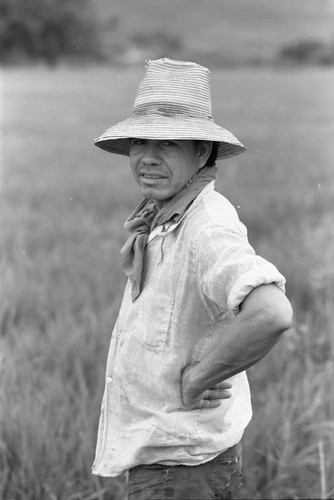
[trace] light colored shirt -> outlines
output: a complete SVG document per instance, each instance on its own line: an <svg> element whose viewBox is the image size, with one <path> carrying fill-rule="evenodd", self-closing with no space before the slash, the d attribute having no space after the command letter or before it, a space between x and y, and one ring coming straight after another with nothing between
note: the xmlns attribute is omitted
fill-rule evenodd
<svg viewBox="0 0 334 500"><path fill-rule="evenodd" d="M222 335L239 310L239 306L252 289L263 284L275 283L284 291L285 279L273 265L255 253L248 241L246 228L240 221L236 211L227 199L215 191L213 182L204 188L180 221L167 228L159 226L151 232L146 249L142 292L135 301L131 301L131 282L127 283L118 317L113 331L107 363L105 388L102 405L93 473L102 476L116 476L137 465L156 463L171 465L197 465L213 459L219 454L239 442L252 415L249 385L245 371L232 377L232 397L221 401L221 406L213 409L186 409L182 403L180 391L181 372L189 364L200 361L212 347L218 335Z"/></svg>

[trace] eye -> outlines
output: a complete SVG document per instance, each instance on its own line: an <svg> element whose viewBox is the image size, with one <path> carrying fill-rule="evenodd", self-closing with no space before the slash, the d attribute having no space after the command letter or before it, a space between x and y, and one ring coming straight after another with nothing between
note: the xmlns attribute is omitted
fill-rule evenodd
<svg viewBox="0 0 334 500"><path fill-rule="evenodd" d="M167 147L173 147L177 145L176 142L168 140L164 140L166 141L163 141L163 145Z"/></svg>
<svg viewBox="0 0 334 500"><path fill-rule="evenodd" d="M131 139L130 140L130 145L131 147L136 146L141 146L145 144L147 140L138 138L133 138Z"/></svg>

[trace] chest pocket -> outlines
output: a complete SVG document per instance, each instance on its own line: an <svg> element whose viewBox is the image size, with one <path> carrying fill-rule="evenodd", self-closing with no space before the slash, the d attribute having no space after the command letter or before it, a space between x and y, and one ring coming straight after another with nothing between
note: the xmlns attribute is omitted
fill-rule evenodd
<svg viewBox="0 0 334 500"><path fill-rule="evenodd" d="M135 338L145 347L150 350L157 352L163 351L167 342L171 324L173 301L169 295L159 292L151 288L146 283L138 299L138 308L134 331Z"/></svg>

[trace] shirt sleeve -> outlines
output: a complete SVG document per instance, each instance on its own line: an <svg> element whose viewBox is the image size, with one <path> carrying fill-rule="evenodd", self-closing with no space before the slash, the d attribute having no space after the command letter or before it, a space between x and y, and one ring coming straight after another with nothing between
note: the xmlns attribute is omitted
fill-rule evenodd
<svg viewBox="0 0 334 500"><path fill-rule="evenodd" d="M284 293L285 289L285 279L275 266L263 258L257 255L247 239L247 230L239 220L239 224L234 224L230 226L220 225L209 226L202 230L197 239L196 251L197 269L197 278L203 300L212 320L227 316L235 316L239 311L240 304L253 289L261 285L275 283Z"/></svg>

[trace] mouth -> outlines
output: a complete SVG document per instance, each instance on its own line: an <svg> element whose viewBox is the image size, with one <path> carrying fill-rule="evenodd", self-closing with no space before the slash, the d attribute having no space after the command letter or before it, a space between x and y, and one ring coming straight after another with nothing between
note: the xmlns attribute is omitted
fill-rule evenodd
<svg viewBox="0 0 334 500"><path fill-rule="evenodd" d="M144 180L162 180L167 178L168 177L156 174L143 173L145 172L139 174L139 177Z"/></svg>

